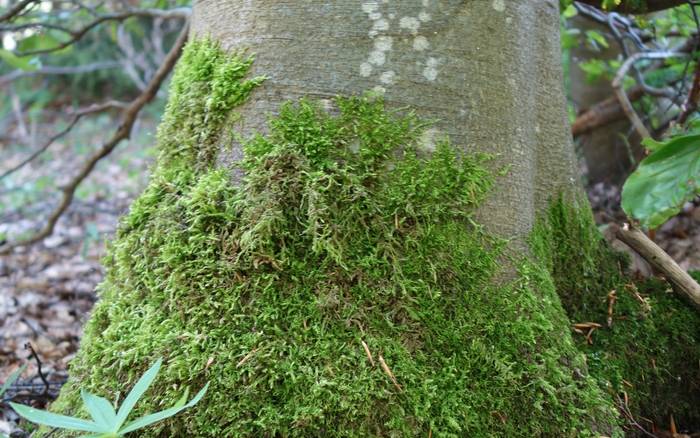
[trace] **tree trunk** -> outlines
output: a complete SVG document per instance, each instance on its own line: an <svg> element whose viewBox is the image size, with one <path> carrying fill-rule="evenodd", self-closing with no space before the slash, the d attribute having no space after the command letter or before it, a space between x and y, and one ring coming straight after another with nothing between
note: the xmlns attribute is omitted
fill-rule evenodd
<svg viewBox="0 0 700 438"><path fill-rule="evenodd" d="M536 211L544 206L554 193L571 190L575 177L570 135L567 129L560 63L558 5L556 1L513 2L498 0L466 2L457 1L355 2L284 2L274 1L234 2L223 0L205 2L195 9L192 31L194 37L208 36L221 43L225 50L246 50L256 55L252 74L265 75L268 79L252 100L241 108L240 132L265 131L266 113L277 113L280 103L304 97L331 99L337 95L356 95L372 90L381 91L390 107L413 109L424 119L437 121L425 136L426 148L447 134L453 144L470 152L483 152L499 155L498 165L508 166L507 183L501 184L482 208L481 216L492 231L509 238L528 235L532 227ZM222 157L224 161L241 158L234 150L232 157Z"/></svg>
<svg viewBox="0 0 700 438"><path fill-rule="evenodd" d="M154 411L179 398L184 388L212 383L205 399L187 413L148 429L139 436L576 436L615 433L616 416L610 399L587 373L584 357L576 349L550 273L549 230L535 226L553 201L570 209L578 195L569 130L566 124L560 65L558 4L556 0L410 1L212 1L201 1L194 7L192 38L173 80L170 100L159 134L160 155L149 186L124 220L107 261L108 275L67 383L54 409L74 413L80 403L79 386L101 394L123 393L156 356L165 358L162 376L138 412ZM587 213L567 216L574 230L590 230ZM243 56L255 54L251 66Z"/></svg>

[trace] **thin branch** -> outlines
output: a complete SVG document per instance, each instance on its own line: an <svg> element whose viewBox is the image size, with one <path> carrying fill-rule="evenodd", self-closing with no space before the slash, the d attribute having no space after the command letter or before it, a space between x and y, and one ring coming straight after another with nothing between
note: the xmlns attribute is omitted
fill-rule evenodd
<svg viewBox="0 0 700 438"><path fill-rule="evenodd" d="M682 111L678 118L678 123L684 124L689 116L698 108L698 102L700 99L700 62L696 63L692 86L687 99L682 108Z"/></svg>
<svg viewBox="0 0 700 438"><path fill-rule="evenodd" d="M685 4L685 0L648 0L645 2L632 2L628 0L624 0L621 5L617 7L619 11L632 14L637 13L648 13L671 8ZM597 8L601 8L602 0L578 0L578 2L592 6Z"/></svg>
<svg viewBox="0 0 700 438"><path fill-rule="evenodd" d="M123 21L130 18L135 17L166 18L176 18L187 19L191 14L190 8L175 8L170 10L150 9L129 9L124 11L106 14L98 15L97 18L77 30L72 30L55 24L38 21L16 25L8 25L0 26L0 31L17 31L29 28L50 28L58 30L70 35L69 39L60 43L53 47L39 49L16 53L17 56L26 56L44 54L54 52L66 48L81 39L91 30L100 24L107 21Z"/></svg>
<svg viewBox="0 0 700 438"><path fill-rule="evenodd" d="M117 61L107 61L103 62L97 62L89 64L71 67L55 66L45 66L35 70L25 71L19 69L11 72L0 77L0 87L19 78L43 75L68 75L86 73L94 71L119 67L121 63Z"/></svg>
<svg viewBox="0 0 700 438"><path fill-rule="evenodd" d="M623 87L623 81L625 76L635 63L643 59L665 59L673 57L688 57L687 53L663 51L665 52L639 52L627 58L618 71L612 83L613 88L622 108L636 130L643 139L651 136L649 132L635 111Z"/></svg>
<svg viewBox="0 0 700 438"><path fill-rule="evenodd" d="M186 23L174 45L171 49L163 63L158 69L149 84L146 90L133 101L129 105L122 113L122 122L110 139L85 162L78 173L62 190L63 194L60 203L50 215L46 224L39 232L27 238L0 246L0 254L6 254L16 247L35 243L52 234L59 219L71 204L78 186L92 171L100 160L111 153L121 141L130 137L131 130L141 109L154 98L166 78L173 68L181 53L188 36L189 23Z"/></svg>
<svg viewBox="0 0 700 438"><path fill-rule="evenodd" d="M81 118L86 115L107 110L113 108L125 108L127 104L116 101L109 101L105 103L93 105L87 108L76 111L73 118L65 129L56 134L50 138L38 149L20 163L1 174L0 175L0 181L28 164L39 156L44 152L56 141L69 133Z"/></svg>
<svg viewBox="0 0 700 438"><path fill-rule="evenodd" d="M28 6L33 3L38 3L38 0L22 0L15 5L2 15L0 15L0 22L8 21L12 19L16 16L22 13L26 8Z"/></svg>

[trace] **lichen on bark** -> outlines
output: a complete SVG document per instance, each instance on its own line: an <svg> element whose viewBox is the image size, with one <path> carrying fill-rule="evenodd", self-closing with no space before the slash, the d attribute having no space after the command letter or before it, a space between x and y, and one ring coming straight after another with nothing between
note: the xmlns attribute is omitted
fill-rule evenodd
<svg viewBox="0 0 700 438"><path fill-rule="evenodd" d="M485 232L472 214L494 184L487 156L460 154L445 139L430 155L420 149L420 137L428 126L410 112L388 111L377 97L336 98L333 115L309 100L286 104L269 122L269 134L242 140L230 127L237 107L263 80L245 78L252 60L225 54L211 41L190 42L173 80L171 97L158 138L160 154L149 185L124 219L106 260L108 274L100 289L100 299L86 327L80 351L71 364L71 377L52 409L65 413L79 414L80 387L113 399L123 395L155 357L164 357L162 373L138 410L141 414L174 402L186 387L196 389L210 381L207 397L190 411L146 430L139 436L336 436L587 436L597 432L613 433L617 418L610 399L587 374L583 357L576 348L549 269L533 257L519 256L507 265L519 267L516 279L506 283L495 280L508 243ZM216 152L224 137L242 141L246 157L237 164L245 175L234 183L231 169L216 167Z"/></svg>

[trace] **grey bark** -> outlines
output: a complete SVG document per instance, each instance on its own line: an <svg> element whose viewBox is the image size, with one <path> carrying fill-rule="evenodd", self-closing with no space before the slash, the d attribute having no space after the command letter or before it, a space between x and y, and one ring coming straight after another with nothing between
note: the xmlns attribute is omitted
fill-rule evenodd
<svg viewBox="0 0 700 438"><path fill-rule="evenodd" d="M370 90L381 93L390 107L410 107L424 118L437 121L424 137L424 145L429 150L442 137L449 136L453 144L467 151L499 154L495 166L508 166L509 170L480 211L481 220L493 231L510 238L524 237L531 229L536 213L555 192L575 190L574 155L565 113L559 43L559 13L557 0L411 0L391 1L335 0L321 1L293 0L201 0L194 7L192 32L197 37L208 36L221 42L225 49L256 54L252 73L269 77L240 111L242 117L238 128L244 135L265 130L266 114L275 113L283 101L307 97L330 100L337 95L357 95ZM221 161L228 164L240 157L240 149L235 147Z"/></svg>

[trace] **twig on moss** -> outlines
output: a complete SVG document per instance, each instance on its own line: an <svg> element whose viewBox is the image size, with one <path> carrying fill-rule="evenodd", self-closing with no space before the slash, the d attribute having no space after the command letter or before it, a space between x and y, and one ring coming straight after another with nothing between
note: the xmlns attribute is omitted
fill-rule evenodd
<svg viewBox="0 0 700 438"><path fill-rule="evenodd" d="M651 265L665 276L668 281L674 286L674 290L692 304L696 310L700 311L700 285L671 258L668 254L636 227L624 224L622 228L615 224L613 230L616 237L635 251Z"/></svg>
<svg viewBox="0 0 700 438"><path fill-rule="evenodd" d="M370 362L372 367L376 366L375 365L375 361L374 363L373 357L371 353L367 344L362 339L361 343L369 361Z"/></svg>
<svg viewBox="0 0 700 438"><path fill-rule="evenodd" d="M122 112L122 120L119 126L110 139L105 142L97 151L93 153L80 169L77 175L62 188L63 195L59 204L53 211L44 227L32 236L0 246L0 254L6 254L17 247L35 243L52 234L59 219L71 204L77 188L92 171L100 160L110 154L121 141L130 137L132 128L138 115L145 105L153 99L178 60L188 36L189 23L186 23L172 48L142 94L130 103Z"/></svg>
<svg viewBox="0 0 700 438"><path fill-rule="evenodd" d="M399 392L402 392L402 388L398 383L393 373L385 361L381 354L380 353L378 357L382 370L388 375L392 382Z"/></svg>

